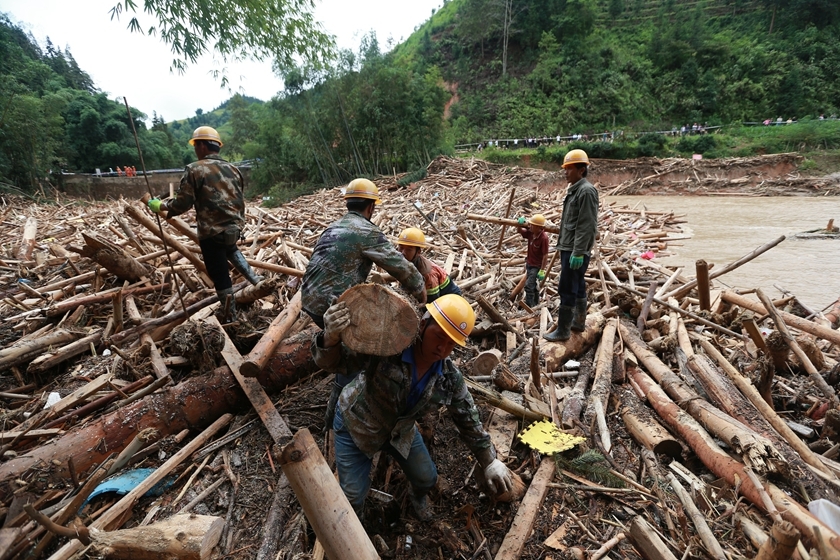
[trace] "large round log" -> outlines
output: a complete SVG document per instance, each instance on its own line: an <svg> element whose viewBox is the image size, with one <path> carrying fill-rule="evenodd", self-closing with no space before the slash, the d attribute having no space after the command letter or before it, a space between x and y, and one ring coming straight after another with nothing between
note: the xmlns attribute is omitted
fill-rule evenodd
<svg viewBox="0 0 840 560"><path fill-rule="evenodd" d="M58 439L0 465L0 503L7 501L18 486L17 479L39 487L52 482L55 477L69 479L68 460L72 458L76 470L80 475L115 451L119 451L144 429L154 428L164 436L186 429L199 429L208 425L224 414L249 405L248 401L230 370L224 366L206 374L190 378L177 385L128 405L83 426L77 427ZM276 391L315 371L310 348L313 330L301 333L283 342L275 353L268 366L257 379L269 391Z"/></svg>
<svg viewBox="0 0 840 560"><path fill-rule="evenodd" d="M351 324L341 332L342 342L349 348L361 354L388 356L398 354L410 345L416 336L419 328L419 319L412 303L392 290L377 284L363 284L352 287L344 292L337 301L346 303L351 315Z"/></svg>

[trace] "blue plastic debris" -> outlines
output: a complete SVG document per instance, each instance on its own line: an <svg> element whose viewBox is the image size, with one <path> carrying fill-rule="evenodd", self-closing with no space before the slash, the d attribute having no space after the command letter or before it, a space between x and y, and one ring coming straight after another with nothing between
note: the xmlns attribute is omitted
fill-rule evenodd
<svg viewBox="0 0 840 560"><path fill-rule="evenodd" d="M140 468L112 476L101 483L96 487L81 507L80 510L95 497L107 493L115 493L118 495L124 495L130 492L152 474L157 469L151 468ZM168 477L157 484L144 494L144 497L149 497L160 496L173 482L172 477Z"/></svg>

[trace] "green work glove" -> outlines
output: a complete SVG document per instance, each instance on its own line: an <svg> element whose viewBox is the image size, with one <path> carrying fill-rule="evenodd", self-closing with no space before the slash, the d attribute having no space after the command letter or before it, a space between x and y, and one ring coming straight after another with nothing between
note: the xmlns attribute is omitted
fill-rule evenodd
<svg viewBox="0 0 840 560"><path fill-rule="evenodd" d="M569 260L569 265L572 270L576 270L582 266L585 258L581 255L572 255Z"/></svg>
<svg viewBox="0 0 840 560"><path fill-rule="evenodd" d="M526 223L526 218L524 217L519 217L517 220L517 221L520 226L524 226Z"/></svg>
<svg viewBox="0 0 840 560"><path fill-rule="evenodd" d="M147 203L150 210L155 213L160 213L162 203L160 199L156 198L151 198Z"/></svg>
<svg viewBox="0 0 840 560"><path fill-rule="evenodd" d="M539 281L543 281L545 279L546 275L546 274L545 270L542 270L542 269L538 271L537 277Z"/></svg>

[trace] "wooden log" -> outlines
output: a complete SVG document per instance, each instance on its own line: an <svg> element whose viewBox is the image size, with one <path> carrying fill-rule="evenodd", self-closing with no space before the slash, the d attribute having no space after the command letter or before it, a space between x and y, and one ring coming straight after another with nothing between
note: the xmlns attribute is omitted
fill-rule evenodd
<svg viewBox="0 0 840 560"><path fill-rule="evenodd" d="M506 398L494 391L483 386L469 378L464 378L465 382L469 390L485 399L489 403L518 417L533 421L538 421L547 418L547 416L538 412L527 409L521 405Z"/></svg>
<svg viewBox="0 0 840 560"><path fill-rule="evenodd" d="M714 345L703 337L693 336L700 344L706 354L716 361L722 370L731 381L762 415L765 419L807 464L825 474L834 477L830 469L824 465L816 455L792 430L788 425L764 400L749 380L742 375L720 352Z"/></svg>
<svg viewBox="0 0 840 560"><path fill-rule="evenodd" d="M630 524L629 535L631 541L645 560L677 560L676 558L659 536L659 535L642 516L636 516Z"/></svg>
<svg viewBox="0 0 840 560"><path fill-rule="evenodd" d="M118 246L96 235L82 232L82 237L86 244L80 248L72 246L67 246L68 249L78 253L83 256L91 259L122 280L133 282L137 281L147 274L146 268L124 250Z"/></svg>
<svg viewBox="0 0 840 560"><path fill-rule="evenodd" d="M524 342L524 338L509 322L484 296L479 296L477 300L480 307L484 310L494 323L500 323L504 325L506 330L515 334L517 338L520 342Z"/></svg>
<svg viewBox="0 0 840 560"><path fill-rule="evenodd" d="M111 452L121 450L143 429L154 428L163 436L175 433L187 428L194 429L204 427L212 420L227 412L237 410L249 403L229 368L223 367L206 374L186 379L181 383L151 395L70 431L62 437L43 445L0 465L0 501L5 501L17 487L12 481L42 463L51 465L53 459L60 458L62 464L53 468L53 475L69 479L70 473L66 466L68 459L72 458L79 473L103 461ZM312 331L305 331L280 345L266 368L257 379L269 391L278 390L315 371L310 350Z"/></svg>
<svg viewBox="0 0 840 560"><path fill-rule="evenodd" d="M241 374L246 377L257 377L266 366L278 346L289 333L290 329L295 323L301 311L301 293L298 291L286 307L272 322L269 327L249 354L245 357L240 369Z"/></svg>
<svg viewBox="0 0 840 560"><path fill-rule="evenodd" d="M31 339L9 346L0 350L0 372L12 367L20 365L38 356L53 345L62 345L82 337L83 333L69 331L65 329L57 329L41 337Z"/></svg>
<svg viewBox="0 0 840 560"><path fill-rule="evenodd" d="M596 368L592 388L590 392L584 417L587 421L591 421L594 411L594 402L599 401L603 411L607 411L612 382L613 350L617 328L617 319L610 319L604 328L596 355Z"/></svg>
<svg viewBox="0 0 840 560"><path fill-rule="evenodd" d="M561 417L561 426L568 429L574 427L576 423L580 421L580 416L583 408L586 389L592 374L592 354L590 351L581 361L578 377L572 390L566 397Z"/></svg>
<svg viewBox="0 0 840 560"><path fill-rule="evenodd" d="M685 510L689 515L693 522L698 535L706 550L709 555L716 560L729 560L712 532L703 514L698 508L691 497L679 482L673 473L668 473L668 478L672 488L677 495Z"/></svg>
<svg viewBox="0 0 840 560"><path fill-rule="evenodd" d="M785 235L780 237L757 248L746 255L731 263L719 269L716 267L709 275L710 280L734 270L766 252L785 240ZM674 297L678 299L687 294L697 285L697 278L665 295L663 299L670 297Z"/></svg>
<svg viewBox="0 0 840 560"><path fill-rule="evenodd" d="M89 533L94 553L110 558L133 560L156 560L164 557L182 560L205 560L209 558L220 537L225 521L223 517L189 514L178 514L168 519L144 526L109 532L94 529Z"/></svg>
<svg viewBox="0 0 840 560"><path fill-rule="evenodd" d="M392 356L400 353L412 343L418 334L420 319L412 302L386 287L376 284L363 284L350 287L336 301L345 303L350 313L350 325L341 332L342 343L350 349L360 354L380 356Z"/></svg>
<svg viewBox="0 0 840 560"><path fill-rule="evenodd" d="M38 224L37 219L33 216L29 216L26 221L22 229L21 241L16 256L22 260L30 260L35 246L37 234Z"/></svg>
<svg viewBox="0 0 840 560"><path fill-rule="evenodd" d="M770 536L761 546L754 560L790 560L796 548L800 535L799 531L789 522L782 520L774 521Z"/></svg>
<svg viewBox="0 0 840 560"><path fill-rule="evenodd" d="M840 345L840 332L794 315L783 311L777 311L779 315L783 320L786 325L829 341L836 345ZM762 315L766 313L766 307L761 303L736 293L730 290L725 290L721 295L722 299L727 302Z"/></svg>
<svg viewBox="0 0 840 560"><path fill-rule="evenodd" d="M492 348L492 349L479 353L473 361L472 366L472 375L490 375L495 367L501 362L502 353L499 349Z"/></svg>
<svg viewBox="0 0 840 560"><path fill-rule="evenodd" d="M587 315L584 332L580 333L573 331L569 340L562 342L543 342L542 345L546 371L559 371L568 360L580 357L597 342L606 321L605 317L599 313Z"/></svg>
<svg viewBox="0 0 840 560"><path fill-rule="evenodd" d="M705 466L716 475L733 485L740 483L740 493L763 511L765 507L759 491L749 479L743 464L731 458L729 454L719 447L705 429L690 416L679 408L652 379L636 367L632 372L632 378L662 419L685 440ZM822 540L830 549L834 557L840 558L840 536L826 525L817 519L805 508L774 485L768 483L766 489L775 507L781 514L784 519L794 524L806 537L814 542L819 538L817 532L822 533Z"/></svg>
<svg viewBox="0 0 840 560"><path fill-rule="evenodd" d="M256 560L274 560L276 556L277 552L278 541L286 524L288 516L287 507L292 496L292 490L287 478L284 474L277 484L273 500L263 525L264 529L262 542L256 554Z"/></svg>
<svg viewBox="0 0 840 560"><path fill-rule="evenodd" d="M506 219L509 217L514 198L516 191L516 187L512 187L511 190L509 199L505 213L504 218ZM495 252L500 254L502 246L507 225L502 225L499 240Z"/></svg>
<svg viewBox="0 0 840 560"><path fill-rule="evenodd" d="M183 243L159 229L156 223L147 216L144 211L130 204L124 207L126 213L152 233L164 241L168 247L174 248L192 263L196 270L203 274L206 278L207 270L202 260L193 252L188 249ZM213 287L212 281L208 282L205 280L207 287Z"/></svg>
<svg viewBox="0 0 840 560"><path fill-rule="evenodd" d="M548 485L554 475L555 469L554 458L548 457L543 459L518 509L510 529L507 533L496 555L494 560L518 560L521 556L548 490Z"/></svg>
<svg viewBox="0 0 840 560"><path fill-rule="evenodd" d="M124 496L99 518L90 525L89 530L114 530L113 525L122 519L126 511L130 510L137 500L162 480L193 453L203 446L209 439L232 420L232 414L224 414L190 442L174 454L162 465ZM67 560L82 547L80 542L74 540L66 544L51 556L49 560Z"/></svg>
<svg viewBox="0 0 840 560"><path fill-rule="evenodd" d="M743 459L744 463L760 473L772 472L786 474L788 470L787 462L771 441L754 431L749 427L713 406L685 384L670 368L656 357L637 336L635 332L621 323L619 327L623 341L670 397L681 405L692 417L725 442Z"/></svg>
<svg viewBox="0 0 840 560"><path fill-rule="evenodd" d="M131 295L141 295L161 290L163 288L168 287L168 283L158 284L160 285L146 286L137 286L126 288L116 288L92 294L65 300L60 302L45 309L44 312L47 317L57 317L62 315L81 306L85 306L107 302L112 300L113 294L122 291L124 297Z"/></svg>
<svg viewBox="0 0 840 560"><path fill-rule="evenodd" d="M57 349L53 353L41 355L30 363L27 368L27 373L32 374L36 374L44 372L57 365L67 360L90 350L91 345L96 346L101 342L103 331L104 330L100 329L93 333L67 345Z"/></svg>
<svg viewBox="0 0 840 560"><path fill-rule="evenodd" d="M696 279L700 303L700 310L709 311L711 306L709 270L707 262L701 259L696 261L695 265L696 269Z"/></svg>
<svg viewBox="0 0 840 560"><path fill-rule="evenodd" d="M812 363L788 330L784 319L768 297L759 289L755 292L764 305L786 342L802 364L816 388L820 390L824 396L831 404L832 408L836 408L840 406L840 402L834 390L825 380Z"/></svg>
<svg viewBox="0 0 840 560"><path fill-rule="evenodd" d="M468 213L466 217L469 220L478 221L511 227L520 227L517 220L477 214ZM549 233L559 234L560 230L559 226L553 225L547 223L544 230Z"/></svg>
<svg viewBox="0 0 840 560"><path fill-rule="evenodd" d="M249 285L244 288L235 294L235 300L238 305L249 304L275 293L280 286L281 282L276 278L267 278L254 285Z"/></svg>
<svg viewBox="0 0 840 560"><path fill-rule="evenodd" d="M641 309L641 311L637 319L637 327L641 333L644 329L646 320L658 286L658 282L654 280L648 288L648 291Z"/></svg>
<svg viewBox="0 0 840 560"><path fill-rule="evenodd" d="M621 391L620 396L622 407L619 413L630 435L646 448L658 454L663 454L675 458L681 457L682 449L680 444L655 418L649 410L643 406L638 397L633 391Z"/></svg>
<svg viewBox="0 0 840 560"><path fill-rule="evenodd" d="M249 265L255 268L286 275L301 278L303 277L305 271L280 265L260 261L253 259L245 258Z"/></svg>
<svg viewBox="0 0 840 560"><path fill-rule="evenodd" d="M328 558L351 558L360 560L379 559L377 552L314 440L308 430L304 428L294 435L291 442L283 448L279 462L292 487L305 514Z"/></svg>

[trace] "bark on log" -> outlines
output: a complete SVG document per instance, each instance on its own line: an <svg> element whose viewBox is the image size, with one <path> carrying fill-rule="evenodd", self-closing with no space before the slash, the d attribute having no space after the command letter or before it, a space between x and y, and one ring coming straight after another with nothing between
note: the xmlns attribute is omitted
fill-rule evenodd
<svg viewBox="0 0 840 560"><path fill-rule="evenodd" d="M548 484L553 477L555 470L554 458L548 457L543 459L531 483L525 496L518 509L510 529L506 535L496 555L494 560L518 560L530 535L539 512L548 490Z"/></svg>
<svg viewBox="0 0 840 560"><path fill-rule="evenodd" d="M630 435L646 448L658 454L663 454L675 458L679 458L683 452L680 444L654 417L650 410L645 407L633 391L625 390L619 395L622 406L620 414Z"/></svg>
<svg viewBox="0 0 840 560"><path fill-rule="evenodd" d="M792 556L800 537L799 531L790 523L786 521L775 521L772 527L770 536L761 546L754 560L789 560Z"/></svg>
<svg viewBox="0 0 840 560"><path fill-rule="evenodd" d="M588 424L594 415L594 404L596 400L600 401L603 411L607 412L612 381L613 350L617 325L617 319L609 319L603 331L597 353L597 361L593 383L584 417Z"/></svg>
<svg viewBox="0 0 840 560"><path fill-rule="evenodd" d="M98 346L101 341L103 330L100 329L95 332L72 343L57 349L54 353L41 355L30 363L27 368L27 373L32 374L41 373L71 358L90 350L91 345Z"/></svg>
<svg viewBox="0 0 840 560"><path fill-rule="evenodd" d="M301 311L301 293L298 291L286 307L272 322L269 327L253 349L245 358L240 371L244 377L256 377L265 368L278 345L282 342L297 319Z"/></svg>
<svg viewBox="0 0 840 560"><path fill-rule="evenodd" d="M501 362L502 352L499 350L494 348L480 353L473 361L472 368L472 375L491 375L494 368Z"/></svg>
<svg viewBox="0 0 840 560"><path fill-rule="evenodd" d="M568 360L581 356L594 345L603 330L606 318L599 313L587 315L585 332L580 333L573 331L569 340L562 342L542 342L546 371L552 372L559 371Z"/></svg>
<svg viewBox="0 0 840 560"><path fill-rule="evenodd" d="M574 427L576 422L579 422L585 396L585 392L592 374L592 352L589 352L581 361L579 371L578 378L573 388L564 401L564 406L561 417L561 424L563 428L570 428Z"/></svg>
<svg viewBox="0 0 840 560"><path fill-rule="evenodd" d="M701 259L696 261L696 279L700 304L700 310L709 311L711 306L710 295L710 285L709 270L707 262Z"/></svg>
<svg viewBox="0 0 840 560"><path fill-rule="evenodd" d="M130 295L140 295L162 290L163 288L168 287L167 283L151 286L138 286L131 288L116 288L89 295L69 299L49 307L45 311L46 317L57 317L63 315L67 312L81 306L102 303L110 301L115 293L122 291L123 297Z"/></svg>
<svg viewBox="0 0 840 560"><path fill-rule="evenodd" d="M256 560L275 560L278 545L282 530L286 525L288 514L287 507L292 497L293 492L286 476L284 475L280 477L274 497L263 526L264 530L262 542L256 556Z"/></svg>
<svg viewBox="0 0 840 560"><path fill-rule="evenodd" d="M361 560L378 560L379 556L371 541L308 430L304 428L295 434L291 443L284 447L280 459L280 465L294 491L309 522L329 558L351 558Z"/></svg>
<svg viewBox="0 0 840 560"><path fill-rule="evenodd" d="M280 279L274 278L267 278L254 285L249 285L235 294L235 300L238 305L245 304L249 304L272 294L277 290L281 283Z"/></svg>
<svg viewBox="0 0 840 560"><path fill-rule="evenodd" d="M467 220L479 221L517 228L521 227L517 220L477 214L467 213ZM544 229L548 233L558 234L560 230L559 226L547 224Z"/></svg>
<svg viewBox="0 0 840 560"><path fill-rule="evenodd" d="M13 481L29 470L44 465L58 476L68 479L67 460L72 457L77 472L81 473L101 462L112 452L123 448L143 429L155 427L163 436L176 433L185 428L201 428L225 413L247 405L248 401L228 367L223 367L205 375L197 376L117 410L86 425L75 429L58 439L0 465L0 502L7 500L17 488ZM313 372L315 368L310 351L312 331L305 331L281 344L258 379L268 391L278 390ZM60 459L61 465L53 465L52 459Z"/></svg>
<svg viewBox="0 0 840 560"><path fill-rule="evenodd" d="M134 283L147 274L145 267L137 261L123 249L104 239L93 234L81 233L86 244L80 248L68 246L66 248L94 261L122 280L127 280Z"/></svg>
<svg viewBox="0 0 840 560"><path fill-rule="evenodd" d="M132 560L156 560L162 558L176 558L180 560L205 560L210 557L212 550L218 542L225 522L222 517L187 514L180 514L159 522L144 526L110 532L91 530L90 535L94 552L109 558Z"/></svg>
<svg viewBox="0 0 840 560"><path fill-rule="evenodd" d="M829 341L836 345L840 345L840 331L836 331L813 322L783 311L777 311L787 326L789 326ZM723 300L762 315L767 312L765 306L761 303L731 291L727 290L720 294Z"/></svg>
<svg viewBox="0 0 840 560"><path fill-rule="evenodd" d="M27 362L40 355L48 348L55 345L62 345L80 338L84 333L74 332L63 329L59 329L40 337L4 348L0 352L0 372L10 368Z"/></svg>
<svg viewBox="0 0 840 560"><path fill-rule="evenodd" d="M668 395L676 402L680 403L691 416L724 441L743 459L744 463L753 468L757 472L763 474L769 472L785 474L790 470L787 462L771 441L754 431L748 426L717 409L691 389L666 365L655 356L636 335L635 331L621 323L619 326L624 343L636 356Z"/></svg>
<svg viewBox="0 0 840 560"><path fill-rule="evenodd" d="M678 407L651 378L639 369L633 369L632 379L642 389L652 406L663 420L684 439L707 468L719 477L734 485L740 482L740 493L759 508L766 511L760 492L748 478L743 464L731 458L693 418ZM767 483L766 489L775 507L781 514L784 519L793 523L811 542L816 542L817 536L814 528L819 530L826 545L830 548L832 558L840 558L840 536L816 518L805 508L774 485Z"/></svg>
<svg viewBox="0 0 840 560"><path fill-rule="evenodd" d="M629 533L630 539L641 554L646 560L677 560L673 554L667 547L658 534L642 516L636 516L631 523Z"/></svg>

